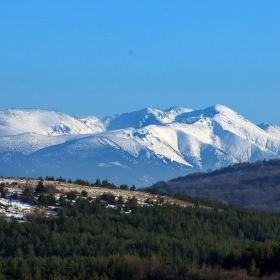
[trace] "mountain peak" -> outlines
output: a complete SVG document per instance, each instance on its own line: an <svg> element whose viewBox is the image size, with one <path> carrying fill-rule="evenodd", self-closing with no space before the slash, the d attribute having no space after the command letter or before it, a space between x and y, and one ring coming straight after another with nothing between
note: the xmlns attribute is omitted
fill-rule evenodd
<svg viewBox="0 0 280 280"><path fill-rule="evenodd" d="M15 176L27 176L53 175L71 178L83 176L87 181L102 177L115 182L119 181L136 184L156 180L167 179L191 172L204 171L209 168L213 169L238 162L250 161L280 157L280 127L268 125L257 127L237 113L225 106L218 104L202 110L197 110L176 106L163 110L151 108L100 118L90 116L81 118L75 118L59 112L36 109L13 109L0 111L0 145L1 175L9 174ZM15 153L13 157L8 157L6 153Z"/></svg>
<svg viewBox="0 0 280 280"><path fill-rule="evenodd" d="M214 115L218 113L225 114L229 114L227 113L233 114L231 113L237 114L239 113L237 113L228 107L223 105L217 104L212 106L206 108L206 109L200 111L209 112L211 112L211 115Z"/></svg>
<svg viewBox="0 0 280 280"><path fill-rule="evenodd" d="M195 110L191 108L187 108L176 106L174 106L164 111L169 117L173 120L178 116L182 114L187 113L194 111Z"/></svg>
<svg viewBox="0 0 280 280"><path fill-rule="evenodd" d="M6 130L2 129L1 131L2 135L11 135L23 133L34 133L40 135L54 135L77 134L83 134L92 133L91 129L79 120L68 115L57 111L52 110L36 109L7 109L9 110L0 111L0 124L6 127Z"/></svg>

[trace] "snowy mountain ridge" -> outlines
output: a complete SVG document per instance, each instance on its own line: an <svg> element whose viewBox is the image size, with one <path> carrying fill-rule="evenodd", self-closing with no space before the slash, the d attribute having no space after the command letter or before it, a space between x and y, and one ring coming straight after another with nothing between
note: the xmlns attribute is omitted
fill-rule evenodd
<svg viewBox="0 0 280 280"><path fill-rule="evenodd" d="M59 112L37 109L10 109L8 110L0 111L0 136L14 135L22 133L35 133L41 135L50 135L57 136L55 135L74 134L80 134L95 133L91 128L84 124L79 120L65 114Z"/></svg>
<svg viewBox="0 0 280 280"><path fill-rule="evenodd" d="M275 158L280 157L280 128L272 125L261 125L257 126L229 108L222 105L215 105L202 110L179 107L173 107L167 110L148 108L133 112L99 118L92 116L77 118L55 111L36 109L12 109L0 111L0 159L2 163L0 170L1 175L10 176L28 176L33 177L47 175L62 176L73 179L82 178L93 181L97 178L106 178L115 183L131 183L140 186L145 186L160 180L165 180L192 172L205 171L210 168L214 169L238 162Z"/></svg>

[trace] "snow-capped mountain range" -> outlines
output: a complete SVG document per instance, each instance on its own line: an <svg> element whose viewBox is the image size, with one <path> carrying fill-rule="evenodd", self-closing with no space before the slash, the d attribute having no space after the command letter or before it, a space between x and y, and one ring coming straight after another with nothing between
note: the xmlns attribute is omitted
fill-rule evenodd
<svg viewBox="0 0 280 280"><path fill-rule="evenodd" d="M134 184L138 187L146 186L160 180L166 180L192 172L203 171L220 167L239 162L276 158L280 156L280 127L266 124L254 125L236 112L222 105L217 105L201 110L196 110L188 108L174 107L164 111L157 109L148 108L134 112L99 118L91 116L79 118L58 112L38 109L12 109L0 111L0 175L5 176L30 177L47 176L60 176L73 179L81 178L92 182L98 179L105 179L116 184Z"/></svg>

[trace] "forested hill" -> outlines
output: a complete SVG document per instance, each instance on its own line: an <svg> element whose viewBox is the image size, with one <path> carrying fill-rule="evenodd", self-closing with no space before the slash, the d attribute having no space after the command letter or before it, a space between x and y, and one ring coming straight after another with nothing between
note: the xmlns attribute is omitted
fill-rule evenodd
<svg viewBox="0 0 280 280"><path fill-rule="evenodd" d="M239 163L210 172L206 173L196 173L170 180L166 182L160 181L152 186L163 192L167 192L173 194L178 193L207 198L233 203L240 206L262 210L271 211L280 211L280 159L273 159L275 160L263 161L258 161L254 163Z"/></svg>
<svg viewBox="0 0 280 280"><path fill-rule="evenodd" d="M280 268L279 264L280 256L280 215L275 213L263 213L258 211L245 209L232 205L223 205L214 202L214 208L188 207L167 204L150 206L144 206L130 205L130 213L124 213L120 207L115 208L107 207L100 198L92 199L77 198L75 203L66 199L61 199L57 217L39 217L31 222L21 223L13 219L9 221L0 218L0 279L7 280L17 279L26 280L52 280L56 279L67 280L107 280L111 279L120 280L156 280L173 279L184 280L188 279L199 280L203 279L214 280L234 279L251 280L256 280L260 277L264 280L273 280L280 279Z"/></svg>

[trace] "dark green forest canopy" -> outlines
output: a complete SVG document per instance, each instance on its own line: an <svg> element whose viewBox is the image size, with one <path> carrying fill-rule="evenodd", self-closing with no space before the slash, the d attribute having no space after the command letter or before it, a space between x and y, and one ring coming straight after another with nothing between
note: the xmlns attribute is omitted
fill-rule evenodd
<svg viewBox="0 0 280 280"><path fill-rule="evenodd" d="M212 172L191 174L183 177L179 177L166 182L159 182L151 186L158 189L162 192L167 192L172 194L179 193L189 195L195 197L197 196L212 199L218 201L230 202L240 206L268 211L280 211L280 160L277 159L266 161L266 160L253 163L241 163L219 169Z"/></svg>
<svg viewBox="0 0 280 280"><path fill-rule="evenodd" d="M9 279L61 279L57 276L68 278L71 271L71 277L75 274L77 279L103 279L135 279L131 276L136 273L136 267L142 267L147 274L138 279L165 279L163 278L148 278L148 274L152 273L146 265L150 262L156 263L160 273L187 271L207 265L213 266L226 264L231 267L236 265L241 257L240 252L251 245L253 240L262 245L268 239L280 244L280 218L278 214L263 213L251 210L247 210L233 205L225 205L219 210L220 204L213 204L214 208L184 207L173 205L158 205L142 207L134 206L130 214L121 213L120 209L106 208L99 198L93 203L86 199L78 198L75 204L64 201L57 218L38 218L34 223L20 223L14 220L10 222L0 220L0 259L3 269L3 275ZM127 277L115 275L119 273L130 273ZM234 261L229 260L229 255L233 256Z"/></svg>

